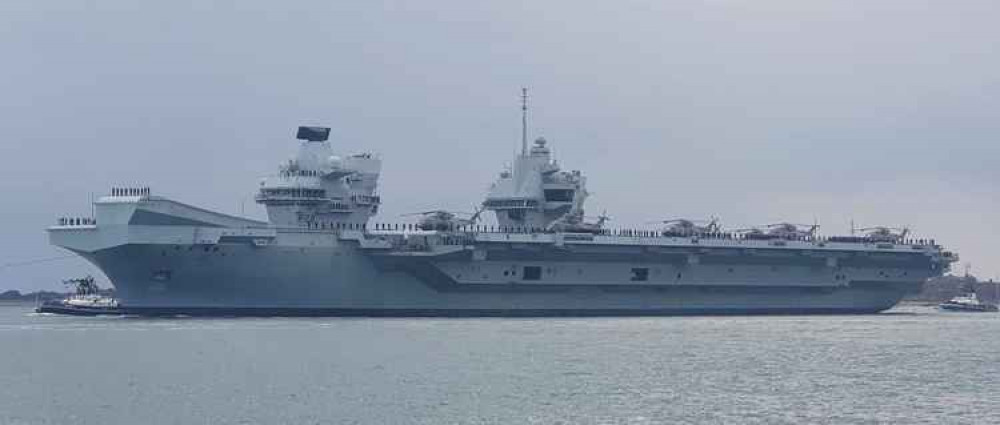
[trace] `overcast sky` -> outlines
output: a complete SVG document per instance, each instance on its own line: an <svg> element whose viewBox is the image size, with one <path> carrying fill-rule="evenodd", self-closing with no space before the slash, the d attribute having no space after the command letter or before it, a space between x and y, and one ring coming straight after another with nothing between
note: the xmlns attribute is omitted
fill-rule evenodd
<svg viewBox="0 0 1000 425"><path fill-rule="evenodd" d="M620 227L662 218L720 216L727 227L819 220L824 234L848 234L851 218L859 225L910 225L918 237L934 238L960 254L980 277L999 277L1000 182L1000 3L993 1L870 0L754 1L396 1L68 1L4 0L0 6L0 261L7 264L66 255L48 244L44 229L60 216L90 214L89 198L116 185L142 185L180 201L228 212L264 217L252 199L258 180L295 152L294 127L304 124L332 126L334 149L378 151L383 157L381 221L400 221L399 214L431 208L472 209L520 144L519 87L531 87L531 137L546 136L564 168L582 170L589 178L591 213L606 209ZM67 259L32 265L0 267L0 289L60 288L60 279L98 272L80 259Z"/></svg>

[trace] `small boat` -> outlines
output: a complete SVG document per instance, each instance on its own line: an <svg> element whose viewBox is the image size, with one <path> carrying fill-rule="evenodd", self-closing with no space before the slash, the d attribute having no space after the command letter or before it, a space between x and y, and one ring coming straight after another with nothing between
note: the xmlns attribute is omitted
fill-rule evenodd
<svg viewBox="0 0 1000 425"><path fill-rule="evenodd" d="M939 309L950 311L977 312L998 312L998 306L980 301L975 292L970 292L964 295L955 297L948 301L938 305Z"/></svg>
<svg viewBox="0 0 1000 425"><path fill-rule="evenodd" d="M38 313L48 313L86 316L109 315L119 315L123 313L117 301L113 298L101 294L100 289L95 282L93 277L89 276L84 278L65 280L63 284L75 286L75 294L60 300L48 300L37 306L35 310Z"/></svg>

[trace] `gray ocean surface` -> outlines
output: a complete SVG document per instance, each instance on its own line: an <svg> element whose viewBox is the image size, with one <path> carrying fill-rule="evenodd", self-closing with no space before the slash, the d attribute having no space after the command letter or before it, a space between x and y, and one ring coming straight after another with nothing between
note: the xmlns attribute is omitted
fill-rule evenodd
<svg viewBox="0 0 1000 425"><path fill-rule="evenodd" d="M942 313L928 307L900 307L887 314L859 316L695 317L550 319L176 318L66 317L32 314L30 304L0 304L0 424L513 424L806 423L1000 424L1000 314Z"/></svg>

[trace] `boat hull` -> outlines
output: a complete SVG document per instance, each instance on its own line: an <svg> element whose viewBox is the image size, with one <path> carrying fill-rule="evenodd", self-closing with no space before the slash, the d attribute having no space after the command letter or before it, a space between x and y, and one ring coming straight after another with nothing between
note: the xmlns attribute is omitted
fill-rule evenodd
<svg viewBox="0 0 1000 425"><path fill-rule="evenodd" d="M85 307L72 305L61 302L46 302L35 308L35 313L44 313L65 315L84 316L120 315L125 314L124 310L120 308L109 307L105 308L101 307Z"/></svg>
<svg viewBox="0 0 1000 425"><path fill-rule="evenodd" d="M126 245L90 253L81 253L104 271L116 288L116 296L125 313L144 315L250 316L429 316L452 317L487 316L531 317L554 316L637 316L763 314L873 314L893 307L905 294L918 290L922 282L889 282L855 281L839 286L798 285L786 279L749 285L719 284L695 280L679 284L635 283L564 283L556 285L528 284L514 281L496 285L459 285L445 277L425 272L434 262L422 261L389 264L353 246L319 247L275 246L260 248L245 245L215 246ZM612 262L593 267L623 267Z"/></svg>
<svg viewBox="0 0 1000 425"><path fill-rule="evenodd" d="M939 309L947 311L958 312L973 312L978 313L997 312L999 307L990 305L980 305L976 306L962 305L943 303L938 306Z"/></svg>
<svg viewBox="0 0 1000 425"><path fill-rule="evenodd" d="M628 316L707 314L805 314L874 313L891 308L906 294L917 292L928 277L941 274L950 259L942 259L934 245L872 245L803 240L759 241L717 236L664 237L653 234L578 235L561 233L485 230L454 232L401 232L388 225L334 229L280 227L221 214L162 198L125 199L113 197L97 203L97 221L81 226L56 226L49 229L51 243L73 251L97 266L115 287L116 300L127 314L310 316Z"/></svg>

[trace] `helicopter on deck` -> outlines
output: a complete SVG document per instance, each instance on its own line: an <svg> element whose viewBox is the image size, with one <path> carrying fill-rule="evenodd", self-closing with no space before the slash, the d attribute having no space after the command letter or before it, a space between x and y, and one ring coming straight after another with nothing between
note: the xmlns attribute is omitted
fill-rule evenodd
<svg viewBox="0 0 1000 425"><path fill-rule="evenodd" d="M433 210L403 215L405 216L412 216L417 215L421 216L416 225L417 229L428 231L444 231L453 230L460 227L474 225L479 222L479 217L484 210L483 208L477 208L474 213L470 214L461 212L455 212L444 210ZM460 215L470 215L470 218L461 218Z"/></svg>
<svg viewBox="0 0 1000 425"><path fill-rule="evenodd" d="M689 236L693 235L718 233L721 229L719 225L719 220L716 216L709 220L672 219L655 222L666 226L660 231L662 236ZM707 223L702 226L696 223Z"/></svg>
<svg viewBox="0 0 1000 425"><path fill-rule="evenodd" d="M864 233L867 240L875 242L885 242L898 243L906 238L909 233L909 227L898 228L881 226L875 226L873 227L863 228L858 230Z"/></svg>
<svg viewBox="0 0 1000 425"><path fill-rule="evenodd" d="M548 225L546 230L550 232L563 233L591 233L596 234L602 232L604 223L611 219L607 215L606 211L596 218L596 222L587 222L581 210L576 210L579 212L573 212L565 214Z"/></svg>
<svg viewBox="0 0 1000 425"><path fill-rule="evenodd" d="M783 222L766 225L761 228L740 229L737 233L741 233L748 239L759 239L763 240L776 239L782 239L791 240L815 237L817 231L820 226L817 224L808 225Z"/></svg>

